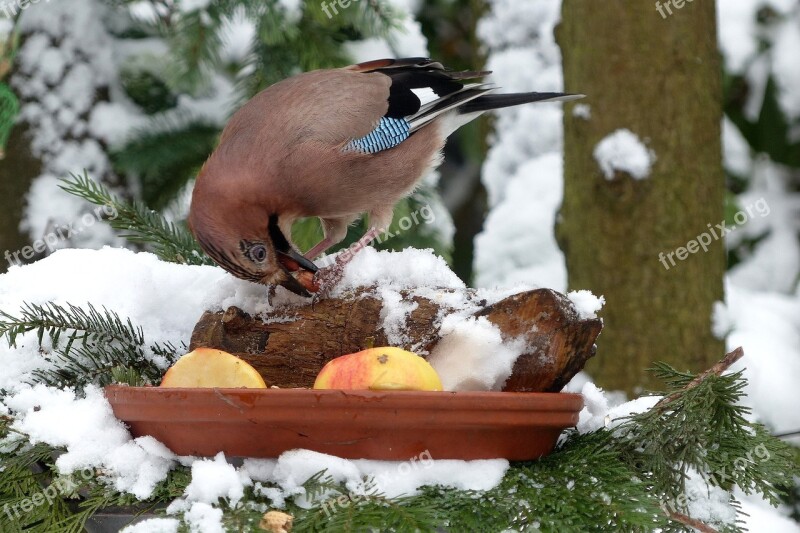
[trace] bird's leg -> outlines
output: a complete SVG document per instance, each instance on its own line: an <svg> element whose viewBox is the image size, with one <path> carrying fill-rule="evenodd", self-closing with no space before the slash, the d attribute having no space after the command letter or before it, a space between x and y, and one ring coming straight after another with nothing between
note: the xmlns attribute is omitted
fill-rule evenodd
<svg viewBox="0 0 800 533"><path fill-rule="evenodd" d="M320 220L324 235L323 239L304 254L307 259L312 260L319 256L332 246L342 241L347 235L348 227L358 215L348 215L348 216L332 218L321 218Z"/></svg>
<svg viewBox="0 0 800 533"><path fill-rule="evenodd" d="M338 254L334 262L331 266L321 269L315 274L314 279L320 286L320 290L314 295L313 300L314 303L320 299L328 296L332 288L336 286L341 280L344 274L344 268L353 258L355 254L368 245L382 232L377 227L372 227L356 242L349 247Z"/></svg>
<svg viewBox="0 0 800 533"><path fill-rule="evenodd" d="M323 239L304 254L307 259L312 260L323 253L331 247L335 243L333 238L327 236Z"/></svg>

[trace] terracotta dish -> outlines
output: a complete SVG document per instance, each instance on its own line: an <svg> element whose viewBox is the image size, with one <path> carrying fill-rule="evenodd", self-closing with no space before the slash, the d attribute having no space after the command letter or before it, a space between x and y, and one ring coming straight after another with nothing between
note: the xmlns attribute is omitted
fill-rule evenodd
<svg viewBox="0 0 800 533"><path fill-rule="evenodd" d="M434 459L471 459L504 458L515 460L536 459L551 452L562 430L576 424L583 401L581 395L562 393L359 391L292 389L190 389L145 387L109 386L104 391L116 416L128 425L133 436L151 435L179 455L212 456L221 451L230 457L276 457L289 449L302 448L346 458L406 460L427 450Z"/></svg>

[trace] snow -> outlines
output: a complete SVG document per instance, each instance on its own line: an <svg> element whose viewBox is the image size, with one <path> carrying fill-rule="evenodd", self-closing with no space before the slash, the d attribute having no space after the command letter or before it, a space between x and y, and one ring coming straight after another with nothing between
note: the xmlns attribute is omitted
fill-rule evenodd
<svg viewBox="0 0 800 533"><path fill-rule="evenodd" d="M483 231L475 239L476 253L475 257L476 285L480 287L493 287L523 283L565 291L567 284L566 271L563 255L559 248L552 230L556 214L561 202L563 165L561 153L553 152L522 163L515 172L515 176L503 191L504 198L488 214ZM488 172L489 160L485 165L484 176Z"/></svg>
<svg viewBox="0 0 800 533"><path fill-rule="evenodd" d="M800 318L800 298L796 295L785 295L772 292L753 291L738 287L729 281L726 288L727 298L725 309L726 321L730 332L726 341L729 351L741 345L746 356L733 366L732 370L746 369L745 375L748 381L744 403L753 409L756 418L764 423L775 433L795 431L800 427L800 410L796 409L800 401L800 394L796 385L800 372Z"/></svg>
<svg viewBox="0 0 800 533"><path fill-rule="evenodd" d="M613 399L601 389L591 382L586 382L580 391L584 398L585 404L580 414L577 428L580 433L590 433L603 428L614 428L624 421L626 417L645 412L652 408L661 398L660 396L644 396L615 406Z"/></svg>
<svg viewBox="0 0 800 533"><path fill-rule="evenodd" d="M179 520L172 518L151 518L130 526L128 526L121 530L120 533L177 533L180 524Z"/></svg>
<svg viewBox="0 0 800 533"><path fill-rule="evenodd" d="M302 450L288 451L276 460L246 459L239 468L229 464L223 454L207 459L177 456L151 437L133 438L115 417L101 390L91 385L81 392L25 383L32 370L46 366L36 342L36 331L19 337L17 346L4 349L4 367L0 379L0 387L9 391L0 408L14 415L13 429L29 435L32 442L44 442L67 450L56 459L56 468L63 474L90 468L103 470L103 478L118 490L145 500L177 464L191 465L192 479L183 496L170 505L170 514L182 516L197 531L212 531L219 527L219 499L236 506L249 486L281 506L290 495L303 502L302 482L323 469L355 493L366 490L362 480L374 477L374 484L389 495L413 494L423 485L436 484L471 490L486 490L498 484L509 464L506 460L470 461L440 461L426 453L403 462L350 461ZM107 247L100 250L63 249L33 264L12 268L0 277L0 308L14 315L23 302L86 305L113 310L142 328L147 342L187 343L199 314L205 309L221 309L235 304L251 314L270 309L264 287L239 280L216 267L178 265L159 261L154 255ZM402 335L401 323L414 306L398 296L401 289L439 300L454 312L442 321L444 337L432 359L451 388L466 390L501 388L524 345L502 339L498 329L484 318L470 317L480 307L463 295L464 284L430 251L379 252L369 247L358 254L348 266L341 286L355 290L361 284L376 285L377 294L387 295L385 323L396 323L395 333ZM521 286L511 289L478 291L473 297L490 303L522 290ZM272 302L275 307L292 306L299 298L279 288ZM174 522L154 522L153 527L171 529ZM481 378L470 381L466 369L471 368ZM52 350L45 337L43 351Z"/></svg>
<svg viewBox="0 0 800 533"><path fill-rule="evenodd" d="M381 287L378 293L383 303L380 316L383 325L383 329L387 337L387 342L392 346L402 346L408 344L409 340L409 336L404 332L408 315L418 308L418 303L404 299L401 293L386 287Z"/></svg>
<svg viewBox="0 0 800 533"><path fill-rule="evenodd" d="M785 511L778 511L763 500L757 497L744 495L737 489L734 493L735 497L741 502L742 515L740 515L740 519L744 522L744 528L751 532L800 533L800 524L785 515Z"/></svg>
<svg viewBox="0 0 800 533"><path fill-rule="evenodd" d="M217 503L220 498L224 498L234 506L244 497L244 488L252 485L252 481L243 471L239 471L227 462L224 454L221 452L212 459L204 459L194 462L191 469L192 481L187 487L185 493L186 498L193 501L211 504Z"/></svg>
<svg viewBox="0 0 800 533"><path fill-rule="evenodd" d="M587 290L570 291L567 296L574 305L581 319L593 319L597 318L597 312L600 311L605 303L605 298L602 296L598 297Z"/></svg>
<svg viewBox="0 0 800 533"><path fill-rule="evenodd" d="M219 268L207 266L185 266L162 262L150 253L136 253L123 249L105 248L99 251L73 249L61 250L41 261L21 267L12 267L0 277L0 308L13 313L24 302L43 304L50 301L63 304L68 302L80 306L90 303L99 309L103 307L114 310L123 318L128 317L144 330L147 344L171 342L176 345L182 341L188 344L192 329L203 309L220 309L235 304L251 313L267 308L265 288L234 278ZM20 338L20 347L4 355L9 367L0 377L0 387L15 388L25 377L12 371L16 364L21 371L31 367L33 360L44 364L35 342L35 331Z"/></svg>
<svg viewBox="0 0 800 533"><path fill-rule="evenodd" d="M722 524L733 524L737 518L736 509L731 506L729 502L731 496L729 492L719 487L709 485L701 474L690 469L685 482L685 497L689 516L705 523Z"/></svg>
<svg viewBox="0 0 800 533"><path fill-rule="evenodd" d="M184 518L188 524L191 533L226 533L222 523L223 511L204 502L195 502L185 514Z"/></svg>
<svg viewBox="0 0 800 533"><path fill-rule="evenodd" d="M0 411L15 416L14 428L30 434L33 440L66 447L55 463L61 473L101 467L112 486L144 499L177 463L191 465L194 477L185 494L169 508L173 516L186 518L193 531L222 531L219 498L237 502L251 485L280 508L293 495L303 502L302 482L323 469L357 495L365 491L364 479L372 477L386 495L414 494L424 484L438 484L481 491L497 485L508 466L507 461L443 461L421 456L405 462L351 461L303 450L290 451L275 460L247 459L237 468L220 456L211 459L179 458L151 437L131 439L97 388L88 387L83 397L75 392L22 384L32 371L45 365L33 332L19 338L17 348L4 349L0 386L9 391ZM111 177L105 146L120 143L147 119L122 96L115 74L125 58L144 51L104 30L105 5L97 0L77 0L30 7L22 18L22 30L35 32L24 40L14 85L23 97L22 118L33 125L32 147L45 164L29 193L24 230L36 238L58 226L81 220L85 204L55 190L57 178L85 167L98 177ZM722 120L726 168L749 181L749 190L738 199L744 207L763 197L770 209L768 216L753 217L728 237L728 247L749 238L764 237L726 279L726 301L715 306L715 331L733 348L742 344L746 355L733 369L747 368L746 405L776 433L800 428L796 382L800 373L800 295L796 281L800 273L800 244L797 240L799 203L790 170L754 153L729 119ZM539 285L565 291L567 280L563 257L552 234L563 189L561 106L544 104L497 112L497 130L482 174L492 210L476 243L477 297L491 301ZM148 342L187 342L200 309L218 309L235 304L252 313L268 309L264 289L232 278L217 268L168 265L151 255L107 248L98 251L64 250L30 266L13 268L0 278L0 308L13 313L22 302L66 302L109 307L143 328ZM368 249L359 253L348 268L340 292L374 285L384 304L380 318L390 340L401 344L413 295L429 297L447 305L453 313L441 322L445 337L430 358L449 389L499 389L521 349L485 319L472 318L476 304L447 289L464 289L464 284L430 251L380 252ZM795 0L718 0L720 44L728 69L745 76L750 86L746 116L757 118L769 74L775 77L779 105L791 120L800 117L800 67L794 52L800 45L800 7ZM559 0L529 2L494 0L478 31L489 52L488 66L503 91L562 91L560 53L553 36L562 6ZM372 39L347 45L355 61L384 56L427 55L427 43L412 15L420 2L392 0L405 15L400 26L385 39ZM582 433L619 424L619 418L651 408L659 397L646 397L620 404L580 374L569 386L581 389L587 403L577 427ZM607 177L618 169L640 179L648 174L655 155L631 131L619 130L598 145L598 162ZM232 84L216 77L204 98L182 97L178 108L221 122L230 111ZM730 520L727 492L709 491L699 476L693 476L687 490L693 517ZM752 530L799 531L798 525L753 497L738 495ZM250 51L253 24L234 18L226 34L223 58L243 58ZM115 240L105 224L94 224L69 243L96 247ZM583 318L595 318L604 300L582 290L568 294ZM149 520L124 531L177 531L177 518ZM756 23L756 13L763 4L776 10L780 20L767 27ZM150 2L134 2L128 7L138 18L154 20L157 15ZM585 103L573 105L572 116L590 121L593 108ZM182 1L183 10L206 9L210 0ZM279 290L274 305L292 305L297 298ZM299 1L281 0L290 17L298 15ZM96 103L92 94L108 86L110 101ZM480 368L478 380L466 369ZM45 339L43 350L53 349Z"/></svg>
<svg viewBox="0 0 800 533"><path fill-rule="evenodd" d="M245 16L243 9L228 21L221 35L221 40L223 44L223 48L220 55L229 62L244 60L250 52L256 35L256 31L255 24Z"/></svg>
<svg viewBox="0 0 800 533"><path fill-rule="evenodd" d="M301 0L279 0L278 4L280 5L286 14L287 20L290 23L295 23L299 21L302 15L303 8L303 4Z"/></svg>
<svg viewBox="0 0 800 533"><path fill-rule="evenodd" d="M736 126L731 122L729 118L725 117L722 122L723 157L725 168L731 172L739 176L747 176L752 172L753 162L751 152L746 140Z"/></svg>
<svg viewBox="0 0 800 533"><path fill-rule="evenodd" d="M525 351L525 345L520 342L504 342L498 327L488 321L485 317L467 318L456 315L450 315L443 320L440 332L442 337L435 347L428 360L440 376L444 390L501 390L505 382L511 374L515 360Z"/></svg>
<svg viewBox="0 0 800 533"><path fill-rule="evenodd" d="M774 37L772 59L773 57L772 70L779 89L779 103L782 109L790 119L800 119L800 66L796 56L797 51L800 47L800 9L795 9L794 16L790 16L781 24Z"/></svg>
<svg viewBox="0 0 800 533"><path fill-rule="evenodd" d="M115 417L101 390L90 385L85 391L85 397L81 397L71 390L62 390L42 385L30 386L19 386L17 393L7 396L2 403L17 415L12 429L28 435L32 443L44 442L53 446L62 446L66 448L66 452L58 456L54 464L60 473L67 474L86 469L102 468L105 475L116 489L130 493L141 499L149 498L157 484L165 478L173 463L170 452L151 438L132 440L125 426Z"/></svg>
<svg viewBox="0 0 800 533"><path fill-rule="evenodd" d="M414 19L413 14L415 7L412 2L401 0L390 0L388 3L398 17L397 25L391 29L385 37L374 37L357 41L346 42L344 46L346 52L356 63L368 61L379 58L422 57L428 56L427 41L422 32L420 23Z"/></svg>
<svg viewBox="0 0 800 533"><path fill-rule="evenodd" d="M773 74L779 90L778 101L782 109L791 120L800 117L800 67L795 57L800 41L800 6L793 0L717 0L718 10L718 27L720 46L724 56L727 70L739 74L744 74L751 86L751 101L749 118L756 118L758 109L752 107L760 104L769 73ZM758 11L766 6L775 12L777 22L771 25L759 24Z"/></svg>
<svg viewBox="0 0 800 533"><path fill-rule="evenodd" d="M116 182L107 151L109 146L116 146L125 141L134 130L148 123L148 117L126 97L119 80L119 69L134 63L153 69L166 68L166 44L160 39L128 39L116 37L107 28L106 20L112 20L108 10L119 9L97 0L72 0L30 6L20 19L20 28L24 35L19 53L18 68L9 83L22 95L20 118L29 125L31 152L42 161L41 175L34 179L26 198L26 206L20 228L34 240L43 237L51 224L65 225L77 221L87 210L87 203L71 197L57 188L57 179L86 170L97 180L106 183ZM212 79L208 90L195 97L181 96L176 108L165 116L189 116L206 118L221 125L231 111L234 90L233 83L217 76ZM78 235L61 244L86 248L98 248L106 244L122 244L110 231L97 230ZM158 14L149 2L135 2L129 8L135 18L154 21ZM186 11L203 9L209 5L209 0L192 0L181 2L180 8ZM98 94L108 93L108 101L98 100Z"/></svg>
<svg viewBox="0 0 800 533"><path fill-rule="evenodd" d="M478 287L495 287L523 282L564 291L566 287L566 271L563 255L556 242L552 230L561 201L563 167L562 160L562 111L560 105L543 103L496 111L496 131L482 171L482 180L487 190L490 210L482 231L475 240L475 282ZM477 31L489 54L486 69L494 71L491 80L501 86L501 92L526 91L563 91L560 50L554 39L554 29L560 17L561 0L546 0L535 2L519 2L512 0L496 0L490 3L490 11L479 23ZM580 88L567 88L580 93Z"/></svg>
<svg viewBox="0 0 800 533"><path fill-rule="evenodd" d="M346 276L334 290L333 295L340 295L349 290L377 285L383 288L396 290L430 288L443 288L462 289L466 286L450 269L444 259L436 255L430 250L407 249L400 252L378 251L369 246L354 255L346 269Z"/></svg>
<svg viewBox="0 0 800 533"><path fill-rule="evenodd" d="M590 104L574 104L572 115L575 117L580 118L586 120L590 120L592 116L592 112Z"/></svg>
<svg viewBox="0 0 800 533"><path fill-rule="evenodd" d="M208 9L206 8L211 4L211 0L181 0L177 3L180 9L185 12L189 12Z"/></svg>
<svg viewBox="0 0 800 533"><path fill-rule="evenodd" d="M345 486L351 494L364 495L371 487L391 498L407 495L416 495L421 487L427 485L437 485L465 490L489 490L499 483L509 465L508 461L501 459L467 461L453 460L436 460L426 451L406 461L348 460L308 450L294 450L283 453L277 461L272 477L285 493L304 493L303 484L320 471L326 470L326 475ZM307 505L312 503L300 497L299 503ZM324 501L326 495L319 498ZM371 479L371 483L364 482Z"/></svg>
<svg viewBox="0 0 800 533"><path fill-rule="evenodd" d="M637 135L627 129L620 129L601 140L596 146L593 155L603 173L604 177L609 180L614 179L617 172L624 172L639 180L649 177L652 165L655 160L655 154L644 145Z"/></svg>

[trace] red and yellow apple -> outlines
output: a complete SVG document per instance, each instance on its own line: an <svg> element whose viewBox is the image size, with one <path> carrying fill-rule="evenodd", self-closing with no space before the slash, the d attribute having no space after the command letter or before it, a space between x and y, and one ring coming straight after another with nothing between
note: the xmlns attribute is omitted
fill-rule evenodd
<svg viewBox="0 0 800 533"><path fill-rule="evenodd" d="M207 348L198 348L183 356L171 367L167 371L162 380L161 387L174 388L186 388L190 387L207 388L266 388L267 386L260 374L250 365L245 361L229 353L220 350Z"/></svg>
<svg viewBox="0 0 800 533"><path fill-rule="evenodd" d="M394 347L380 347L342 356L329 361L319 373L314 384L314 389L388 390L441 391L442 385L438 375L428 362L416 354Z"/></svg>

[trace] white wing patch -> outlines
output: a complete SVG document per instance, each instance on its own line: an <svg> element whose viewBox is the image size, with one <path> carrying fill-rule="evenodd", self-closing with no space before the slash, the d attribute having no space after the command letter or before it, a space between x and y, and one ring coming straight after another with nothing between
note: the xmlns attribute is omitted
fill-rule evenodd
<svg viewBox="0 0 800 533"><path fill-rule="evenodd" d="M424 88L416 88L411 90L419 99L422 106L439 99L439 95L437 95L429 86Z"/></svg>

